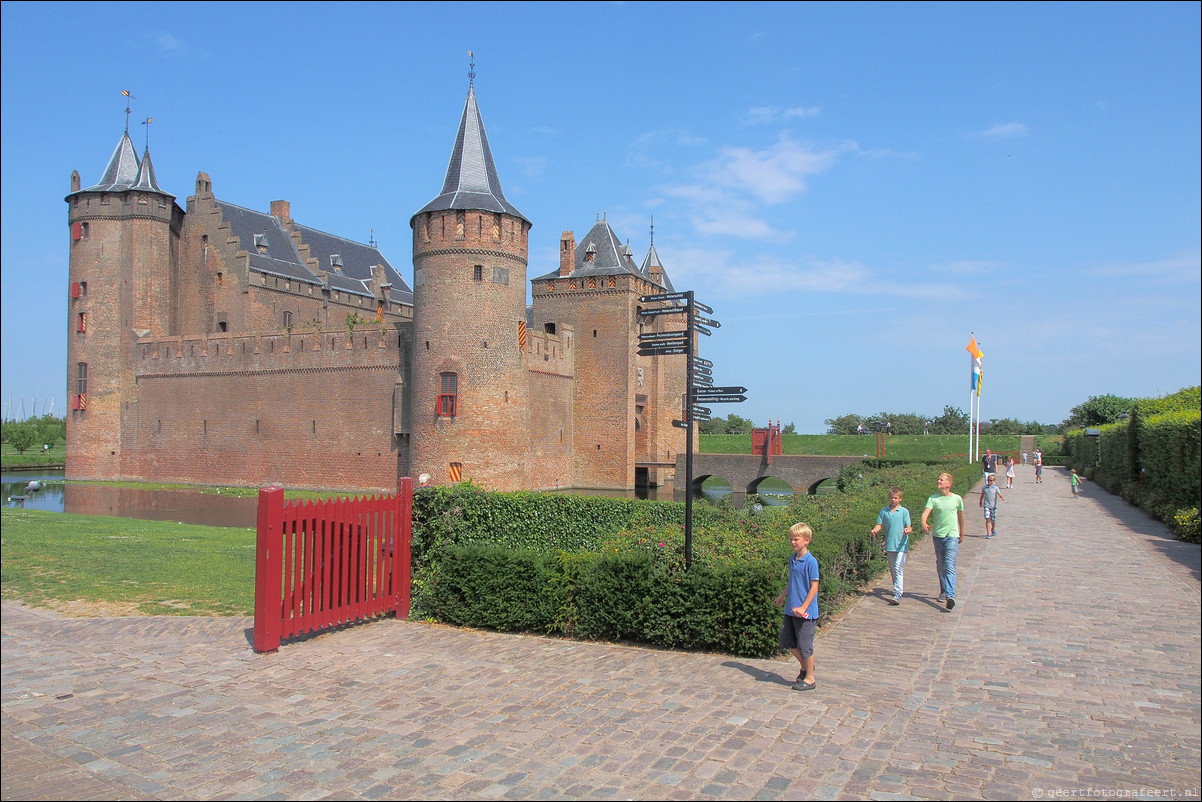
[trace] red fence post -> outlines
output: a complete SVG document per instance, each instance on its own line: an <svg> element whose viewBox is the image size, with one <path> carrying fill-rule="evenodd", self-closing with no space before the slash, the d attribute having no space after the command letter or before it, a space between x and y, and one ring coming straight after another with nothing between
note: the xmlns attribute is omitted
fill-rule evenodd
<svg viewBox="0 0 1202 802"><path fill-rule="evenodd" d="M410 609L411 569L412 510L413 506L412 479L408 476L399 478L398 487L395 530L397 535L395 548L393 550L393 567L392 571L396 619L407 619Z"/></svg>
<svg viewBox="0 0 1202 802"><path fill-rule="evenodd" d="M283 559L282 526L284 493L278 486L260 489L258 502L255 597L255 611L253 633L253 647L255 652L273 652L278 650L281 641L282 619L282 573Z"/></svg>

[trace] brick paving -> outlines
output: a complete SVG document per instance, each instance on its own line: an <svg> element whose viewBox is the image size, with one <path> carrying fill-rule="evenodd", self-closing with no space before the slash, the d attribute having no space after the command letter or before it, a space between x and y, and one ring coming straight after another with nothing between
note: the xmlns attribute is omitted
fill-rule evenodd
<svg viewBox="0 0 1202 802"><path fill-rule="evenodd" d="M250 651L250 619L150 617L76 619L3 603L2 787L3 799L869 799L1052 798L1077 791L1077 798L1199 798L1201 673L1199 546L1179 542L1159 523L1091 485L1074 501L1064 471L1048 467L1043 485L1034 485L1033 468L1020 465L1015 488L1004 492L997 540L985 540L974 493L967 494L968 534L960 550L957 609L950 612L933 602L938 591L929 539L908 560L904 604L891 608L887 576L816 639L818 689L803 694L790 690L796 663L461 630L422 623L386 620L332 632L259 656ZM925 498L906 500L916 519Z"/></svg>

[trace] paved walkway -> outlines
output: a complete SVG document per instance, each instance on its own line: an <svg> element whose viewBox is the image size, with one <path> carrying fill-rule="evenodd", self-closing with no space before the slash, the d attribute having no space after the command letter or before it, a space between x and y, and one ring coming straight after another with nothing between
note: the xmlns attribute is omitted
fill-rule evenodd
<svg viewBox="0 0 1202 802"><path fill-rule="evenodd" d="M1048 468L1044 485L1034 485L1032 468L1024 466L1002 505L999 538L986 542L974 494L968 495L968 535L961 549L957 609L949 613L932 601L938 592L929 540L910 557L904 604L887 606L887 578L816 639L818 690L792 692L796 664L478 632L387 620L320 636L259 657L249 649L249 619L142 618L70 619L3 603L3 799L334 798L628 799L1027 798L1087 797L1198 798L1200 773L1200 547L1177 542L1160 524L1087 483L1083 498L1073 501L1064 471ZM907 500L916 518L924 499Z"/></svg>

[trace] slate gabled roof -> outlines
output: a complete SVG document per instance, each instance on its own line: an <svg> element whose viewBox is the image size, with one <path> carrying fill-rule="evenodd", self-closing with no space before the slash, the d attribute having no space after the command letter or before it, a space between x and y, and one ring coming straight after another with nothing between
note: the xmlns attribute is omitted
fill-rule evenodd
<svg viewBox="0 0 1202 802"><path fill-rule="evenodd" d="M601 220L583 237L576 243L575 262L571 276L575 277L598 276L618 274L632 274L651 281L649 270L650 261L645 260L642 269L636 264L628 246L622 243L605 220ZM559 270L532 279L532 282L559 279ZM668 291L673 291L665 271L663 285ZM589 259L590 247L594 256ZM658 263L658 254L654 258Z"/></svg>
<svg viewBox="0 0 1202 802"><path fill-rule="evenodd" d="M412 289L375 247L325 233L313 228L297 225L302 243L310 245L310 257L317 259L319 269L329 274L326 279L331 289L371 297L372 266L382 265L391 284L390 300L412 306L413 298ZM239 238L240 248L246 251L251 269L323 287L323 282L302 260L290 233L284 229L276 217L215 199L222 212L222 219L230 224L230 232ZM342 270L336 271L330 260L336 256ZM260 252L259 244L263 245L265 252Z"/></svg>
<svg viewBox="0 0 1202 802"><path fill-rule="evenodd" d="M509 214L531 222L504 198L473 88L469 87L469 91L441 192L437 197L419 210L413 217L430 211L453 210L479 210Z"/></svg>

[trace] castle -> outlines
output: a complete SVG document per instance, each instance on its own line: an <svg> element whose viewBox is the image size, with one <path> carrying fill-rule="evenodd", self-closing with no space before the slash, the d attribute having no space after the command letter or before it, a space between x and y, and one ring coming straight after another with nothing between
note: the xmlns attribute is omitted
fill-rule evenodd
<svg viewBox="0 0 1202 802"><path fill-rule="evenodd" d="M578 242L570 230L562 233L559 266L530 280L532 305L526 306L529 220L505 199L471 85L440 194L413 215L412 287L375 247L300 225L286 200L273 201L265 214L217 199L210 177L201 171L184 210L157 182L148 147L139 158L126 130L98 183L82 189L78 171L71 175L68 334L67 478L392 491L400 477L429 473L434 485L469 480L491 489L628 489L669 479L687 434L671 422L680 417L686 380L683 357L637 356L639 334L684 328L684 313L643 317L639 297L674 291L652 244L641 265L604 220Z"/></svg>

